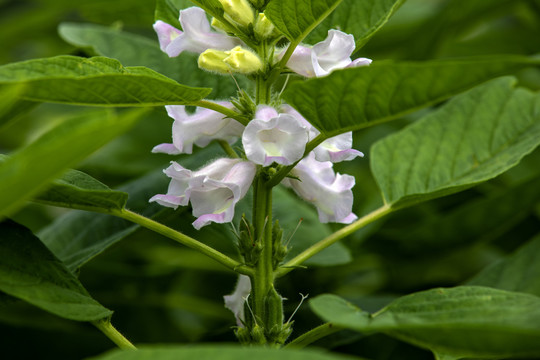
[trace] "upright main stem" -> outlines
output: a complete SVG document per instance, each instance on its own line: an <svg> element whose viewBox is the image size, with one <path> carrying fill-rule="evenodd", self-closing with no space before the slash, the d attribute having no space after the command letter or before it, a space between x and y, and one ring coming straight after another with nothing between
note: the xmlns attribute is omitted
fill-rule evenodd
<svg viewBox="0 0 540 360"><path fill-rule="evenodd" d="M258 260L255 271L251 278L252 282L252 293L254 297L253 310L257 322L265 319L265 298L272 286L274 281L273 268L273 252L272 229L272 202L271 189L267 187L264 175L260 174L256 179L253 214L253 221L255 232L255 239L263 244L262 251Z"/></svg>

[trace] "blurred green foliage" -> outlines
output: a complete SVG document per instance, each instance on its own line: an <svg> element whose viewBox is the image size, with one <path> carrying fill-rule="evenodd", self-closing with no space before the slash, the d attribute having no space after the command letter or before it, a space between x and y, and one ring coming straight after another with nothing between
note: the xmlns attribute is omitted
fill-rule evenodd
<svg viewBox="0 0 540 360"><path fill-rule="evenodd" d="M349 250L331 265L296 270L277 283L286 299L286 314L291 314L302 294L334 293L353 301L365 310L376 311L401 295L438 286L452 286L465 283L489 265L505 259L540 233L540 152L538 148L513 169L491 181L466 191L403 210L350 236L344 243ZM120 223L113 246L78 270L79 278L95 299L115 312L114 323L133 342L156 343L178 343L235 341L232 331L233 317L224 307L222 297L232 291L236 277L211 260L148 231L135 228L128 231ZM118 59L125 65L142 65L160 71L184 84L214 87L216 83L193 66L181 70L161 53L154 58L142 57L128 47L141 42L157 51L157 40L151 28L154 18L155 2L146 0L1 0L0 5L0 64L66 54L87 56L104 55ZM458 56L511 54L535 55L540 47L540 0L408 0L385 26L357 54L377 60L431 60ZM128 132L94 153L77 167L111 187L140 194L129 199L167 225L189 231L192 218L188 211L148 208L145 199L166 189L167 179L159 174L171 157L149 153L153 145L170 140L171 120L162 108L156 108ZM82 359L113 347L112 343L89 325L65 321L0 293L0 345L5 359ZM369 149L373 143L413 122L434 109L427 109L397 120L355 133L355 148L364 151L368 157L337 165L338 171L356 176L354 212L361 215L381 205L381 198L369 168ZM8 153L30 142L48 129L88 109L55 104L26 104L19 105L11 121L0 124L0 153ZM383 335L365 335L344 331L320 341L316 345L375 360L406 359L432 359L432 354ZM50 236L61 221L86 221L85 233L69 235L84 237L99 228L102 215L87 214L30 203L12 218L53 242L60 239ZM202 232L207 243L231 255L236 252L227 226L211 225ZM304 304L295 317L295 336L321 323ZM519 74L520 85L540 90L540 70L529 69ZM230 79L214 90L213 98L226 98L234 93L235 85ZM194 160L181 159L195 168L216 155L216 149L210 148ZM92 29L90 40L76 37L79 29ZM125 46L102 47L123 38L127 38ZM290 234L296 224L293 215L284 230ZM335 225L325 226L324 232L340 228ZM184 66L195 60L187 55ZM285 199L289 202L300 201L293 196ZM296 219L311 216L298 213ZM343 264L343 256L353 261ZM314 211L302 205L302 211Z"/></svg>

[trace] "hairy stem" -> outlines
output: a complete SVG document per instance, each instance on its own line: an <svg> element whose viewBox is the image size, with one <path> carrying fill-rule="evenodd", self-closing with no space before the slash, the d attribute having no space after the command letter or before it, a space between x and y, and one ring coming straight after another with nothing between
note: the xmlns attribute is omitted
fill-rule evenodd
<svg viewBox="0 0 540 360"><path fill-rule="evenodd" d="M194 106L203 107L220 113L224 115L229 118L233 119L239 122L244 125L248 125L246 124L250 121L244 117L240 114L233 110L226 107L210 101L204 100L200 100L192 104Z"/></svg>
<svg viewBox="0 0 540 360"><path fill-rule="evenodd" d="M120 210L113 210L112 214L138 224L146 228L158 233L184 245L200 252L215 260L230 269L238 273L243 274L248 276L253 274L253 268L247 266L237 261L199 241L177 231L153 220L125 209Z"/></svg>
<svg viewBox="0 0 540 360"><path fill-rule="evenodd" d="M121 349L127 349L136 350L137 348L127 339L111 324L110 320L101 320L91 322L95 326Z"/></svg>
<svg viewBox="0 0 540 360"><path fill-rule="evenodd" d="M296 338L286 345L285 348L297 348L295 349L303 348L324 337L332 334L339 331L344 329L331 323L326 323L315 328L307 332Z"/></svg>
<svg viewBox="0 0 540 360"><path fill-rule="evenodd" d="M227 141L223 140L217 140L218 143L229 157L234 158L239 158L239 156L235 151L230 145Z"/></svg>
<svg viewBox="0 0 540 360"><path fill-rule="evenodd" d="M252 281L254 301L254 307L253 309L255 316L262 319L265 311L265 307L264 300L274 282L272 257L273 253L272 232L272 200L271 189L267 188L263 175L259 175L256 180L253 214L253 222L255 230L255 239L263 244L263 248L254 273L252 277Z"/></svg>
<svg viewBox="0 0 540 360"><path fill-rule="evenodd" d="M277 278L288 273L310 258L331 245L355 232L365 226L379 219L392 212L393 210L389 205L385 205L361 218L349 225L330 235L324 239L313 245L280 267L275 274Z"/></svg>

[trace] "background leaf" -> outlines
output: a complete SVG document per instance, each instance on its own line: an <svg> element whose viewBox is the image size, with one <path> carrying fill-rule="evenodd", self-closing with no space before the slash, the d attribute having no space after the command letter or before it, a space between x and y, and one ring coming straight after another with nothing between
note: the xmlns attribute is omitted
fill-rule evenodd
<svg viewBox="0 0 540 360"><path fill-rule="evenodd" d="M267 6L264 13L273 24L292 42L300 42L314 28L322 21L340 4L342 0L272 0Z"/></svg>
<svg viewBox="0 0 540 360"><path fill-rule="evenodd" d="M311 308L324 320L353 330L365 332L383 332L422 347L461 358L467 357L482 358L528 357L540 355L540 344L537 340L540 335L540 298L532 295L474 286L463 286L449 289L439 288L416 293L399 298L377 313L370 315L335 295L322 295L310 301Z"/></svg>
<svg viewBox="0 0 540 360"><path fill-rule="evenodd" d="M108 111L91 112L64 122L51 130L30 145L16 152L0 166L0 188L10 190L4 191L0 201L0 216L5 216L11 214L27 200L41 192L55 178L61 175L65 169L75 164L106 143L132 126L144 113L137 109L117 117Z"/></svg>
<svg viewBox="0 0 540 360"><path fill-rule="evenodd" d="M540 97L536 94L521 88L513 89L515 81L510 78L501 78L477 87L457 97L438 110L400 132L387 137L375 144L372 149L371 166L375 177L382 191L385 202L395 207L401 207L447 194L455 192L495 177L517 164L520 160L540 144Z"/></svg>
<svg viewBox="0 0 540 360"><path fill-rule="evenodd" d="M496 58L477 58L457 60L445 60L421 62L404 62L400 63L384 62L374 62L371 66L335 71L329 76L290 84L284 94L285 100L294 107L312 124L328 137L352 130L357 130L397 118L411 112L434 104L459 93L488 79L512 72L522 67L539 64L540 61L523 57L500 57Z"/></svg>
<svg viewBox="0 0 540 360"><path fill-rule="evenodd" d="M9 220L4 220L0 225L2 236L0 240L0 290L12 296L16 297L54 314L68 319L80 321L92 321L102 319L111 316L112 312L102 306L89 295L82 285L68 269L26 228Z"/></svg>
<svg viewBox="0 0 540 360"><path fill-rule="evenodd" d="M0 85L23 84L27 85L26 90L22 96L23 100L89 105L114 106L137 106L183 104L189 104L202 99L211 92L211 89L199 88L193 88L179 84L172 80L149 69L142 67L123 67L117 60L100 57L89 59L70 56L60 56L51 58L31 60L0 66Z"/></svg>
<svg viewBox="0 0 540 360"><path fill-rule="evenodd" d="M274 349L258 347L244 348L238 346L226 345L208 345L204 346L195 346L185 347L176 346L139 348L139 351L114 351L104 355L91 359L96 360L175 360L180 358L184 358L202 360L212 360L217 357L221 360L273 360L277 357L284 360L330 360L349 359L351 358L333 354L327 354L311 350L302 350Z"/></svg>
<svg viewBox="0 0 540 360"><path fill-rule="evenodd" d="M307 42L314 44L325 39L329 29L338 29L346 33L354 35L357 49L363 46L388 20L399 8L406 0L365 0L361 1L355 0L344 0L323 22L308 35Z"/></svg>

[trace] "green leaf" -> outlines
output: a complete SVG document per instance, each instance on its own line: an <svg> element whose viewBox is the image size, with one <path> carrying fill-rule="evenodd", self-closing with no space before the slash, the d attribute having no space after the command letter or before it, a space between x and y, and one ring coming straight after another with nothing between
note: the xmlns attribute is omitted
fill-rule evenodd
<svg viewBox="0 0 540 360"><path fill-rule="evenodd" d="M354 35L357 49L363 46L389 19L399 8L406 0L365 0L361 1L355 0L344 0L341 5L324 20L322 24L315 29L308 37L309 43L315 43L325 39L329 29L338 29L346 33Z"/></svg>
<svg viewBox="0 0 540 360"><path fill-rule="evenodd" d="M59 179L54 181L50 187L45 191L37 196L35 200L51 205L65 207L99 211L103 210L122 209L125 205L128 197L127 193L113 190L92 177L82 172L75 170L69 170Z"/></svg>
<svg viewBox="0 0 540 360"><path fill-rule="evenodd" d="M354 330L364 332L382 332L418 346L442 353L458 357L489 358L523 357L540 356L540 298L532 295L474 286L462 286L448 289L439 288L412 294L399 298L380 311L372 315L334 295L321 295L309 302L313 311L324 320Z"/></svg>
<svg viewBox="0 0 540 360"><path fill-rule="evenodd" d="M65 121L42 136L34 142L16 152L0 166L0 188L4 189L0 202L0 218L9 215L19 208L27 200L44 190L51 181L60 176L65 169L75 164L118 135L125 131L135 123L145 111L136 110L128 112L120 116L115 116L112 112L103 110L89 113ZM67 186L65 180L62 186Z"/></svg>
<svg viewBox="0 0 540 360"><path fill-rule="evenodd" d="M192 87L207 87L213 89L211 98L225 98L236 94L237 88L232 78L221 76L199 69L197 63L197 55L185 52L175 58L169 58L159 47L157 36L153 40L143 36L100 25L79 23L62 23L58 30L61 37L70 44L82 48L91 55L98 55L116 59L125 66L145 66L181 83ZM246 86L246 80L242 76L238 80L242 86ZM175 17L178 18L178 10Z"/></svg>
<svg viewBox="0 0 540 360"><path fill-rule="evenodd" d="M540 95L521 88L514 89L515 80L511 78L499 78L477 87L457 97L439 109L399 132L385 138L372 146L371 166L374 176L382 191L385 202L394 207L402 207L459 191L495 177L517 164L521 159L540 144Z"/></svg>
<svg viewBox="0 0 540 360"><path fill-rule="evenodd" d="M468 285L476 285L487 286L504 290L526 292L540 297L540 234L520 248L512 255L486 268L474 278L468 282Z"/></svg>
<svg viewBox="0 0 540 360"><path fill-rule="evenodd" d="M272 0L267 6L264 13L268 18L291 42L296 43L300 42L304 38L340 4L343 0Z"/></svg>
<svg viewBox="0 0 540 360"><path fill-rule="evenodd" d="M306 119L326 136L330 137L352 130L357 130L397 118L414 111L437 103L491 78L512 72L522 67L540 64L540 60L516 56L500 56L496 58L480 58L456 60L443 60L423 62L410 62L396 63L381 61L368 66L337 71L328 76L291 84L284 93L284 99L301 113Z"/></svg>
<svg viewBox="0 0 540 360"><path fill-rule="evenodd" d="M51 313L68 319L80 321L94 321L111 316L112 312L91 298L80 282L75 277L41 242L30 230L10 220L6 220L0 223L0 231L3 235L0 239L0 290L12 296L23 300Z"/></svg>
<svg viewBox="0 0 540 360"><path fill-rule="evenodd" d="M21 97L25 100L86 105L113 106L152 106L178 104L191 104L202 99L211 92L211 89L201 88L192 88L178 83L152 70L142 67L123 67L117 60L101 57L96 57L88 59L71 56L59 56L51 58L31 60L0 66L0 90L3 85L22 84L26 85L25 92Z"/></svg>
<svg viewBox="0 0 540 360"><path fill-rule="evenodd" d="M322 353L320 351L310 350L275 349L260 347L243 347L230 345L174 346L155 346L139 347L137 351L120 351L116 350L100 356L92 358L92 360L171 360L184 359L213 360L217 359L224 360L274 360L278 358L282 360L344 360L353 358L334 354ZM360 360L360 358L354 358L354 359Z"/></svg>

